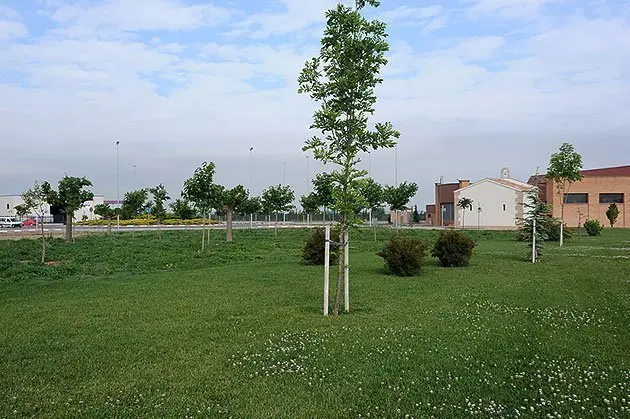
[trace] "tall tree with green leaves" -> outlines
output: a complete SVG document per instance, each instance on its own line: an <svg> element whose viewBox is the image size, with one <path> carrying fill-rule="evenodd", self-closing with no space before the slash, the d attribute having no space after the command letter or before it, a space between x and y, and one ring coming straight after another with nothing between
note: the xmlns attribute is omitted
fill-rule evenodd
<svg viewBox="0 0 630 419"><path fill-rule="evenodd" d="M120 209L120 215L122 219L133 219L143 214L147 206L149 193L149 189L144 188L142 189L136 190L125 193Z"/></svg>
<svg viewBox="0 0 630 419"><path fill-rule="evenodd" d="M419 224L421 220L420 214L418 211L417 205L414 205L413 209L412 218L414 224Z"/></svg>
<svg viewBox="0 0 630 419"><path fill-rule="evenodd" d="M564 226L564 208L566 201L566 197L569 192L571 185L576 182L581 181L584 177L581 171L583 165L581 155L576 152L572 144L564 142L560 147L558 152L551 155L546 177L554 182L557 194L559 195L561 205L560 246L563 246Z"/></svg>
<svg viewBox="0 0 630 419"><path fill-rule="evenodd" d="M108 221L108 227L107 234L110 235L111 233L112 222L112 218L117 214L117 210L112 209L109 204L99 204L95 206L94 211L95 214L104 218Z"/></svg>
<svg viewBox="0 0 630 419"><path fill-rule="evenodd" d="M314 192L304 195L300 199L300 204L307 218L307 224L309 223L311 215L316 212L321 205L318 195Z"/></svg>
<svg viewBox="0 0 630 419"><path fill-rule="evenodd" d="M319 202L319 206L323 208L323 220L325 223L326 217L326 213L328 209L332 207L333 201L333 184L334 180L331 174L324 172L316 175L312 181L314 192Z"/></svg>
<svg viewBox="0 0 630 419"><path fill-rule="evenodd" d="M311 128L320 132L322 136L315 136L306 142L303 151L312 151L315 159L323 162L335 164L336 168L331 174L334 182L333 206L341 215L340 228L344 253L345 312L349 311L349 258L348 227L356 222L356 210L362 199L357 181L368 173L358 168L360 161L359 154L378 149L394 147L400 135L389 122L374 124L374 130L370 129L369 117L374 114L376 99L375 87L383 82L378 73L388 63L385 55L388 50L386 24L377 20L368 20L361 13L366 4L378 8L379 2L375 0L355 0L355 8L340 4L326 13L326 23L319 55L306 63L298 79L299 94L308 94L312 100L321 104L321 108L315 112ZM337 298L332 313L337 315L339 311ZM337 297L341 294L341 285L338 277Z"/></svg>
<svg viewBox="0 0 630 419"><path fill-rule="evenodd" d="M217 193L218 198L217 207L220 207L226 214L226 242L233 242L233 218L234 212L238 210L240 206L247 202L250 193L245 189L243 185L238 185L231 189L226 189L221 186L221 192Z"/></svg>
<svg viewBox="0 0 630 419"><path fill-rule="evenodd" d="M212 161L211 163L203 162L201 166L196 169L192 177L188 179L184 182L182 193L182 197L192 203L202 217L202 240L201 251L205 251L205 217L211 211L217 200L217 189L214 183L215 165Z"/></svg>
<svg viewBox="0 0 630 419"><path fill-rule="evenodd" d="M32 187L23 193L22 196L23 203L15 208L21 216L34 212L38 217L42 243L41 263L45 263L46 253L46 239L44 229L43 217L49 207L47 200L51 192L50 184L47 182L40 183L35 181Z"/></svg>
<svg viewBox="0 0 630 419"><path fill-rule="evenodd" d="M94 195L88 188L92 187L91 181L84 177L76 177L64 176L58 183L58 190L56 191L51 188L49 184L45 183L45 187L47 190L47 202L51 205L59 206L63 209L66 219L66 232L65 237L67 241L72 241L73 237L73 224L74 212L81 208L84 203L93 199Z"/></svg>
<svg viewBox="0 0 630 419"><path fill-rule="evenodd" d="M238 206L237 210L239 215L243 216L250 215L250 232L253 226L253 216L257 214L262 210L262 206L260 197L248 197L242 204Z"/></svg>
<svg viewBox="0 0 630 419"><path fill-rule="evenodd" d="M182 220L186 220L194 218L196 214L189 201L179 198L170 204L171 211L172 210L174 215Z"/></svg>
<svg viewBox="0 0 630 419"><path fill-rule="evenodd" d="M365 178L361 179L360 186L360 192L364 199L366 207L369 211L369 222L372 226L372 212L384 204L384 192L383 187L372 178Z"/></svg>
<svg viewBox="0 0 630 419"><path fill-rule="evenodd" d="M472 211L472 205L474 201L470 198L465 197L461 197L457 203L457 205L462 211L462 228L465 229L465 214L466 210L468 210Z"/></svg>
<svg viewBox="0 0 630 419"><path fill-rule="evenodd" d="M153 198L152 203L153 204L150 209L151 214L156 217L158 224L162 223L166 214L166 209L164 203L171 199L164 185L160 183L158 186L148 189Z"/></svg>
<svg viewBox="0 0 630 419"><path fill-rule="evenodd" d="M261 200L263 211L268 214L275 214L275 226L274 233L277 237L278 212L288 211L294 207L292 203L295 199L295 195L289 185L279 185L277 186L271 186L263 191Z"/></svg>
<svg viewBox="0 0 630 419"><path fill-rule="evenodd" d="M607 220L608 218L609 222L612 229L619 215L619 210L616 204L612 202L606 212Z"/></svg>
<svg viewBox="0 0 630 419"><path fill-rule="evenodd" d="M398 186L386 186L384 189L385 202L387 202L390 210L395 212L395 224L398 228L398 211L408 210L407 205L411 199L418 191L418 187L416 183L401 182Z"/></svg>

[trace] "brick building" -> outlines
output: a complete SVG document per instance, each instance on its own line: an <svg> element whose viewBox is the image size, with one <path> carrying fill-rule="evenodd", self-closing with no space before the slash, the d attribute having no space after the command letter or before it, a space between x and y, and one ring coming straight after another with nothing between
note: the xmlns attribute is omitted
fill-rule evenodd
<svg viewBox="0 0 630 419"><path fill-rule="evenodd" d="M579 224L583 224L586 219L596 219L605 225L610 225L605 213L612 202L619 208L619 216L614 227L630 227L630 211L626 207L626 200L630 195L630 165L625 166L585 170L581 172L584 176L584 180L572 184L566 194L566 199L564 207L564 219L568 227L575 227ZM562 209L560 196L557 192L556 185L544 175L530 177L528 183L539 187L541 199L552 206L553 216L560 218Z"/></svg>
<svg viewBox="0 0 630 419"><path fill-rule="evenodd" d="M455 218L455 191L470 185L470 180L458 180L458 183L435 183L435 204L433 217L433 225L439 226L442 225L448 226L454 224Z"/></svg>

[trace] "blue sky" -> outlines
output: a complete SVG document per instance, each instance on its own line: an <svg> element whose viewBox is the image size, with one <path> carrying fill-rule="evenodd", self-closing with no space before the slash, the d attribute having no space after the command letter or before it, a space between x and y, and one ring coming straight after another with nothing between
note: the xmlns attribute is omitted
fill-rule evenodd
<svg viewBox="0 0 630 419"><path fill-rule="evenodd" d="M122 190L164 182L175 196L183 181L204 159L217 162L217 180L227 184L243 183L257 193L264 187L281 180L282 161L286 161L287 178L299 194L307 190L306 156L301 152L314 105L297 93L296 79L304 61L317 53L326 9L338 3L333 0L184 1L180 0L0 0L0 178L4 193L19 193L36 179L55 179L66 173L91 177L97 193L111 195L115 190L115 140L120 140ZM500 168L508 165L516 177L524 180L538 167L545 168L549 156L563 140L574 142L588 167L629 164L630 98L630 2L626 0L573 1L569 0L498 0L404 1L383 0L380 8L365 12L388 23L391 49L379 96L376 121L390 120L403 133L399 144L398 179L416 181L421 189L414 202L420 205L431 202L435 180L497 176ZM394 182L394 152L386 149L371 155L372 175L385 184ZM311 162L309 176L324 168ZM132 165L137 165L137 176L132 180ZM248 186L251 171L254 181Z"/></svg>

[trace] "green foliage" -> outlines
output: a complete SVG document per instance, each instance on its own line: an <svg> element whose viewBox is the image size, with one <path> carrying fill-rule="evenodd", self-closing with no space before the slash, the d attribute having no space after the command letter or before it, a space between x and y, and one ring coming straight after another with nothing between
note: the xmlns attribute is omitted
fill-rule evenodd
<svg viewBox="0 0 630 419"><path fill-rule="evenodd" d="M264 213L269 214L292 210L293 206L292 202L294 201L295 197L294 193L289 185L279 185L277 186L271 186L264 190L261 199L263 211Z"/></svg>
<svg viewBox="0 0 630 419"><path fill-rule="evenodd" d="M414 205L414 207L412 215L412 219L413 223L417 224L420 223L421 219L420 218L420 214L418 211L417 205Z"/></svg>
<svg viewBox="0 0 630 419"><path fill-rule="evenodd" d="M333 203L333 178L331 174L324 172L316 175L312 182L314 190L314 194L317 198L318 203L318 207L330 208Z"/></svg>
<svg viewBox="0 0 630 419"><path fill-rule="evenodd" d="M115 210L111 208L109 204L99 204L95 206L94 211L95 214L102 217L106 219L110 219L116 214Z"/></svg>
<svg viewBox="0 0 630 419"><path fill-rule="evenodd" d="M613 227L619 215L619 210L616 204L612 202L606 212L606 216L609 221L611 229Z"/></svg>
<svg viewBox="0 0 630 419"><path fill-rule="evenodd" d="M123 201L120 207L120 215L122 219L132 219L145 213L145 209L148 205L148 199L149 189L145 188L127 192L124 196Z"/></svg>
<svg viewBox="0 0 630 419"><path fill-rule="evenodd" d="M248 192L243 185L238 185L231 189L225 189L221 186L221 192L217 194L220 198L218 201L217 206L222 208L226 210L234 211L246 202L249 196Z"/></svg>
<svg viewBox="0 0 630 419"><path fill-rule="evenodd" d="M579 181L583 179L583 175L581 171L583 165L581 155L576 152L572 144L564 142L560 147L558 152L551 155L550 161L546 176L555 183L557 192L561 197L562 214L563 214L566 195L572 183Z"/></svg>
<svg viewBox="0 0 630 419"><path fill-rule="evenodd" d="M170 206L174 214L179 218L183 220L193 219L196 215L196 211L191 206L189 201L185 199L181 199L177 198L174 202L170 204Z"/></svg>
<svg viewBox="0 0 630 419"><path fill-rule="evenodd" d="M43 216L48 206L48 202L47 202L50 192L46 187L47 182L44 183L40 183L36 181L33 186L22 194L22 198L23 204L16 206L15 209L18 215L24 216L31 212L35 212L39 216Z"/></svg>
<svg viewBox="0 0 630 419"><path fill-rule="evenodd" d="M417 275L422 267L426 253L426 246L424 242L418 238L395 234L390 239L388 243L377 255L384 259L387 270L393 275L407 277Z"/></svg>
<svg viewBox="0 0 630 419"><path fill-rule="evenodd" d="M220 192L214 184L215 165L212 161L211 163L203 162L201 166L196 169L192 177L188 179L184 182L182 193L182 197L192 203L200 214L204 217L213 208L218 209L216 203L218 198L217 193Z"/></svg>
<svg viewBox="0 0 630 419"><path fill-rule="evenodd" d="M163 184L159 184L159 185L153 188L149 189L149 191L152 195L153 199L153 205L151 206L150 213L157 218L158 222L160 222L165 218L166 214L166 210L164 204L170 197L167 192Z"/></svg>
<svg viewBox="0 0 630 419"><path fill-rule="evenodd" d="M94 195L88 188L93 185L86 177L74 177L64 176L58 183L58 191L52 190L47 182L42 183L42 187L47 196L47 200L50 205L57 205L63 208L70 219L74 212L80 208L84 202L92 200Z"/></svg>
<svg viewBox="0 0 630 419"><path fill-rule="evenodd" d="M238 207L238 213L241 215L259 214L262 210L262 205L260 197L249 197L241 203Z"/></svg>
<svg viewBox="0 0 630 419"><path fill-rule="evenodd" d="M599 220L594 219L590 219L586 221L585 220L584 227L586 231L589 236L596 236L600 235L604 227L599 221Z"/></svg>
<svg viewBox="0 0 630 419"><path fill-rule="evenodd" d="M417 193L418 187L416 183L401 182L398 186L386 186L384 189L384 199L389 205L390 210L406 210L409 200Z"/></svg>
<svg viewBox="0 0 630 419"><path fill-rule="evenodd" d="M374 210L381 206L384 202L384 194L383 187L372 178L363 178L359 183L360 192L365 201L365 204L368 209Z"/></svg>
<svg viewBox="0 0 630 419"><path fill-rule="evenodd" d="M300 198L300 203L303 209L304 213L311 214L315 212L319 209L320 205L320 201L316 193L312 192L310 194L304 195Z"/></svg>
<svg viewBox="0 0 630 419"><path fill-rule="evenodd" d="M560 219L549 217L546 224L544 226L546 233L547 241L554 242L560 242L560 233L561 229L560 226L562 222ZM568 228L565 223L562 230L563 232L563 241L570 239L573 235L572 231Z"/></svg>
<svg viewBox="0 0 630 419"><path fill-rule="evenodd" d="M320 227L321 228L314 228L311 233L303 248L302 257L303 263L309 265L324 265L325 261L325 229ZM333 265L337 263L338 249L331 246L330 249L330 264ZM339 233L338 229L331 229L331 241L334 237L338 237Z"/></svg>
<svg viewBox="0 0 630 419"><path fill-rule="evenodd" d="M470 198L465 197L461 197L457 203L457 206L461 209L465 211L466 210L472 210L472 205L474 201Z"/></svg>
<svg viewBox="0 0 630 419"><path fill-rule="evenodd" d="M432 252L432 256L438 258L442 266L447 267L460 267L468 265L472 256L475 242L468 236L456 231L446 231L441 233L434 245Z"/></svg>

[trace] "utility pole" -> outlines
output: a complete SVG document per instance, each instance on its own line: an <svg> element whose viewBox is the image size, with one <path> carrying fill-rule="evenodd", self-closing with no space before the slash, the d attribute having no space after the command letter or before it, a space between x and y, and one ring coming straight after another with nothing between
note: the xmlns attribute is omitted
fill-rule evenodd
<svg viewBox="0 0 630 419"><path fill-rule="evenodd" d="M117 139L116 144L116 165L117 163L116 171L116 175L117 179L116 183L117 195L117 208L120 209L120 204L119 183L119 143L120 143ZM118 210L117 217L117 231L119 231L120 225L120 217L119 212Z"/></svg>
<svg viewBox="0 0 630 419"><path fill-rule="evenodd" d="M282 161L283 166L282 177L282 186L285 186L286 182L286 161ZM286 223L286 211L283 211L283 223Z"/></svg>

